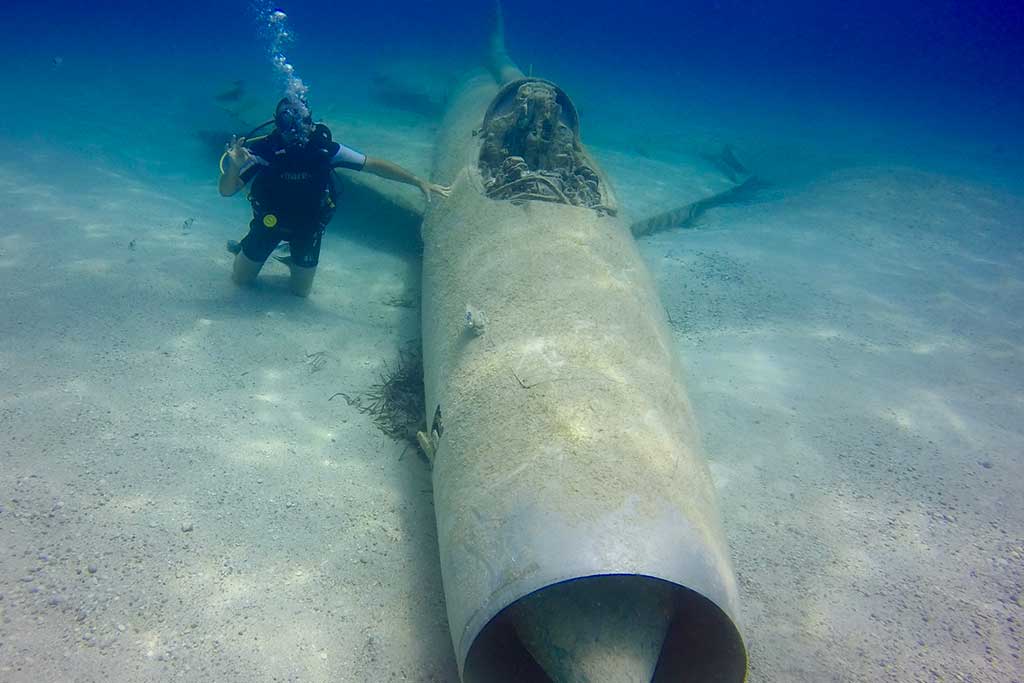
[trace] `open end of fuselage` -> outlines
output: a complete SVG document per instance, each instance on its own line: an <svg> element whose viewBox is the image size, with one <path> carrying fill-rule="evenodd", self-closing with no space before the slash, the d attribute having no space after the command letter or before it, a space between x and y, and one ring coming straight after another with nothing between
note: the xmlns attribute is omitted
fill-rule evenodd
<svg viewBox="0 0 1024 683"><path fill-rule="evenodd" d="M469 650L463 678L466 683L490 682L547 683L594 683L612 681L624 683L676 682L739 683L745 679L746 653L739 631L727 614L712 601L690 589L655 578L631 575L606 575L576 579L549 586L524 597L502 610L480 631Z"/></svg>

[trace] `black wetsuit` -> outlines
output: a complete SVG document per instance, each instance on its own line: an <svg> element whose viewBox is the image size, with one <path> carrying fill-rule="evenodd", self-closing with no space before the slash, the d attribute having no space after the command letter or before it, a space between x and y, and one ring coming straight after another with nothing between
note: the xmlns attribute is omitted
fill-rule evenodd
<svg viewBox="0 0 1024 683"><path fill-rule="evenodd" d="M257 162L239 176L245 182L253 181L249 196L254 215L248 233L241 241L242 251L249 260L263 263L281 241L290 242L292 262L303 267L315 267L318 263L322 235L333 214L335 203L334 168L362 169L365 163L365 155L333 141L330 130L324 124L317 124L304 147L287 147L277 130L266 136L249 141L245 145Z"/></svg>

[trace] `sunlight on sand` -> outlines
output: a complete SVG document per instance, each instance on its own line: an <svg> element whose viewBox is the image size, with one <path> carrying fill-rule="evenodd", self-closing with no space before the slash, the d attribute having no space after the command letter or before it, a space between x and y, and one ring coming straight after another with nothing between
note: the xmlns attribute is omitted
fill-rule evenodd
<svg viewBox="0 0 1024 683"><path fill-rule="evenodd" d="M967 423L950 405L947 398L935 392L929 391L923 392L924 403L931 412L940 416L944 422L970 441L974 441L972 432Z"/></svg>
<svg viewBox="0 0 1024 683"><path fill-rule="evenodd" d="M897 425L905 430L911 430L916 426L916 422L914 418L908 410L897 408L890 408L888 411L879 413L880 417Z"/></svg>
<svg viewBox="0 0 1024 683"><path fill-rule="evenodd" d="M25 235L19 232L15 232L7 235L0 236L0 250L6 251L13 251L24 245L25 239Z"/></svg>
<svg viewBox="0 0 1024 683"><path fill-rule="evenodd" d="M38 200L47 200L51 203L57 200L58 195L55 188L49 185L23 185L21 186L13 186L7 190L10 194L22 196L32 197ZM31 204L22 208L33 211L44 211L52 208L50 204L41 205Z"/></svg>
<svg viewBox="0 0 1024 683"><path fill-rule="evenodd" d="M756 349L751 349L747 352L723 354L724 359L734 370L733 375L743 377L743 382L736 387L737 392L750 393L756 390L775 397L791 385L791 380L785 367L779 364L776 357L767 351Z"/></svg>
<svg viewBox="0 0 1024 683"><path fill-rule="evenodd" d="M926 355L944 351L966 352L970 350L970 346L960 340L952 338L946 338L928 342L919 342L915 344L911 344L909 348L912 353L920 355Z"/></svg>
<svg viewBox="0 0 1024 683"><path fill-rule="evenodd" d="M827 340L833 340L845 337L844 333L833 328L827 328L825 329L814 330L810 332L810 337Z"/></svg>
<svg viewBox="0 0 1024 683"><path fill-rule="evenodd" d="M87 237L98 239L109 239L114 233L114 231L109 223L90 222L79 225L81 229Z"/></svg>
<svg viewBox="0 0 1024 683"><path fill-rule="evenodd" d="M68 263L64 267L69 271L82 274L101 275L109 275L115 271L113 263L108 259L92 258L94 259L82 259Z"/></svg>
<svg viewBox="0 0 1024 683"><path fill-rule="evenodd" d="M124 512L135 513L145 510L155 505L155 501L151 498L138 494L134 495L119 497L112 503L114 507Z"/></svg>
<svg viewBox="0 0 1024 683"><path fill-rule="evenodd" d="M721 491L725 490L731 484L735 468L713 460L709 461L709 467L716 490Z"/></svg>
<svg viewBox="0 0 1024 683"><path fill-rule="evenodd" d="M241 443L239 447L224 454L227 459L251 465L258 465L265 466L269 465L280 466L284 464L291 458L294 451L294 445L282 439L264 439L260 440L249 440Z"/></svg>
<svg viewBox="0 0 1024 683"><path fill-rule="evenodd" d="M934 391L922 389L908 393L906 406L890 407L880 414L886 421L899 425L902 429L919 431L924 430L930 433L934 439L949 443L951 439L949 430L954 431L969 444L976 445L983 441L972 420L965 417L952 406L950 398Z"/></svg>
<svg viewBox="0 0 1024 683"><path fill-rule="evenodd" d="M163 640L161 634L151 631L142 634L142 639L136 642L144 647L146 657L151 658L158 656L157 652L166 649L162 646Z"/></svg>

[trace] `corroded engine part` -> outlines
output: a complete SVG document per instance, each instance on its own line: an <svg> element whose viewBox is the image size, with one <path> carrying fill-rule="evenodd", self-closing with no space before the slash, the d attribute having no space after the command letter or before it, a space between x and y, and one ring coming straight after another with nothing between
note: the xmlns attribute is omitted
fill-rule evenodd
<svg viewBox="0 0 1024 683"><path fill-rule="evenodd" d="M481 132L480 168L487 196L496 199L551 201L601 210L610 209L602 194L600 179L591 160L580 145L578 117L571 101L555 84L539 79L521 79L505 85L494 99L485 116Z"/></svg>

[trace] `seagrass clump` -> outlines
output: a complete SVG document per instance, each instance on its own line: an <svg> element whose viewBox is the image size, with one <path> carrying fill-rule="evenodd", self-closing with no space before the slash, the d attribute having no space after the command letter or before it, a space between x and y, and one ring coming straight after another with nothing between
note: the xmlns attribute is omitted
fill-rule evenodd
<svg viewBox="0 0 1024 683"><path fill-rule="evenodd" d="M371 417L375 426L385 434L397 440L417 444L416 433L424 426L424 391L422 358L419 340L407 344L400 349L397 363L384 362L379 374L379 380L368 388L354 395L339 392L346 402L360 412Z"/></svg>

